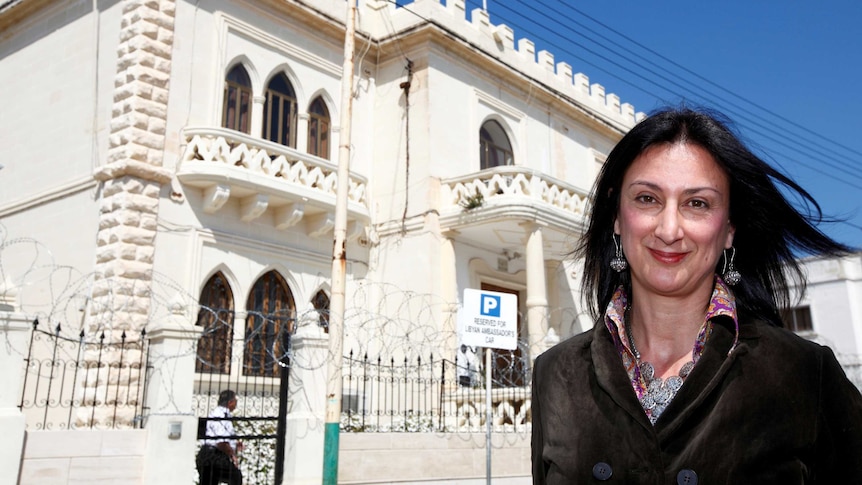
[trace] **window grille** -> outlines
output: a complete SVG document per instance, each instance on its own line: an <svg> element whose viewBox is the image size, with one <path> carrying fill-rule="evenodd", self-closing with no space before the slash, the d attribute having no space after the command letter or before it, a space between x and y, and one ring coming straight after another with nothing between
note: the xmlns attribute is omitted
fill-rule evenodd
<svg viewBox="0 0 862 485"><path fill-rule="evenodd" d="M323 328L326 333L329 333L330 300L326 293L321 290L316 293L312 301L312 303L319 316L319 325Z"/></svg>
<svg viewBox="0 0 862 485"><path fill-rule="evenodd" d="M283 145L296 148L296 124L297 120L296 95L287 77L283 73L274 77L267 86L265 110L265 129L264 138Z"/></svg>
<svg viewBox="0 0 862 485"><path fill-rule="evenodd" d="M203 332L198 342L196 365L196 373L230 374L231 350L231 343L233 338L234 304L232 292L226 279L222 273L218 272L209 279L201 293L197 325L203 328Z"/></svg>
<svg viewBox="0 0 862 485"><path fill-rule="evenodd" d="M244 359L243 375L249 376L272 377L279 377L278 367L288 359L287 352L289 348L289 334L293 331L295 314L295 304L291 293L283 277L273 270L262 276L254 285L248 300L243 361Z"/></svg>
<svg viewBox="0 0 862 485"><path fill-rule="evenodd" d="M226 77L224 95L224 100L222 126L226 128L250 134L250 125L249 121L251 96L252 96L251 85L247 72L242 65L237 65L231 69Z"/></svg>
<svg viewBox="0 0 862 485"><path fill-rule="evenodd" d="M329 159L329 146L330 116L322 97L317 97L312 103L309 108L308 143L308 153L325 159Z"/></svg>
<svg viewBox="0 0 862 485"><path fill-rule="evenodd" d="M484 123L480 130L480 167L482 170L498 166L514 165L512 148L508 138L505 132L500 124L493 119Z"/></svg>

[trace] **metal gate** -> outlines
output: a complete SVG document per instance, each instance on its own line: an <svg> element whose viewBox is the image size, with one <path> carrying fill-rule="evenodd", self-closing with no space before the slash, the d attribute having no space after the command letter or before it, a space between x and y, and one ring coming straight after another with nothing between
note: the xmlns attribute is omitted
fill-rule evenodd
<svg viewBox="0 0 862 485"><path fill-rule="evenodd" d="M281 485L283 481L290 363L286 353L282 357L271 360L272 370L261 376L249 362L238 359L230 366L241 370L224 374L216 372L209 373L197 371L194 398L195 413L198 417L197 439L202 440L207 438L206 433L208 417L217 406L219 394L228 388L236 393L237 405L230 420L236 433L229 438L241 441L244 447L243 451L238 453L239 467L242 472L244 485ZM289 348L289 337L286 332L285 348Z"/></svg>

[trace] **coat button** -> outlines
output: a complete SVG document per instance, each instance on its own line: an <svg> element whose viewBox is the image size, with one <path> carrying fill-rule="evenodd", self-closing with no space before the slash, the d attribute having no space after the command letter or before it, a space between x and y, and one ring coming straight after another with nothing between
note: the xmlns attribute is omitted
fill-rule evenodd
<svg viewBox="0 0 862 485"><path fill-rule="evenodd" d="M602 481L605 481L611 478L613 472L611 466L604 462L599 462L594 465L592 472L595 479Z"/></svg>
<svg viewBox="0 0 862 485"><path fill-rule="evenodd" d="M683 469L678 473L677 478L677 485L697 485L698 481L697 474L693 470L687 469Z"/></svg>

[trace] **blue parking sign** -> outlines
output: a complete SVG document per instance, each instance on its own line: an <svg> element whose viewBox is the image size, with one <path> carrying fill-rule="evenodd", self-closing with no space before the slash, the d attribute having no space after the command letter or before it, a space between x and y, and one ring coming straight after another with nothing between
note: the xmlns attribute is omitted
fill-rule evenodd
<svg viewBox="0 0 862 485"><path fill-rule="evenodd" d="M500 318L501 307L500 302L501 300L499 296L483 293L481 296L481 300L480 315Z"/></svg>

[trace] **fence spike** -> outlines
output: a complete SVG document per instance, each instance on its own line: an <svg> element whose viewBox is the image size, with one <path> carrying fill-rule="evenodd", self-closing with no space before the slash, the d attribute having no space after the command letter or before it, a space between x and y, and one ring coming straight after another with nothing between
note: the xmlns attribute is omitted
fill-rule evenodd
<svg viewBox="0 0 862 485"><path fill-rule="evenodd" d="M58 323L55 329L56 336L57 335L59 335L61 330L61 326L60 323Z"/></svg>
<svg viewBox="0 0 862 485"><path fill-rule="evenodd" d="M39 321L37 317L33 322L33 329L35 330L39 324Z"/></svg>

